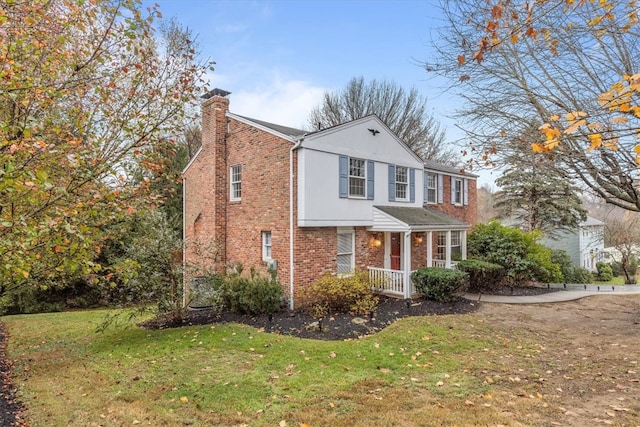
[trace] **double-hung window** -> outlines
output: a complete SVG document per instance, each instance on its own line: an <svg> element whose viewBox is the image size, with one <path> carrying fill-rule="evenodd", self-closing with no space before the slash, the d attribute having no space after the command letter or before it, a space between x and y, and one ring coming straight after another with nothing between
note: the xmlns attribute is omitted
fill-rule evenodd
<svg viewBox="0 0 640 427"><path fill-rule="evenodd" d="M267 261L272 259L272 235L271 231L262 231L262 257L263 261Z"/></svg>
<svg viewBox="0 0 640 427"><path fill-rule="evenodd" d="M352 273L354 269L354 233L352 229L343 230L338 228L337 237L337 275L347 275Z"/></svg>
<svg viewBox="0 0 640 427"><path fill-rule="evenodd" d="M396 166L395 169L395 200L408 200L408 167Z"/></svg>
<svg viewBox="0 0 640 427"><path fill-rule="evenodd" d="M462 179L452 178L452 204L461 205L463 204L463 181Z"/></svg>
<svg viewBox="0 0 640 427"><path fill-rule="evenodd" d="M349 158L349 197L366 197L366 164L365 160L356 158Z"/></svg>
<svg viewBox="0 0 640 427"><path fill-rule="evenodd" d="M451 231L451 260L458 261L462 259L461 235L461 231Z"/></svg>
<svg viewBox="0 0 640 427"><path fill-rule="evenodd" d="M425 173L427 183L426 188L426 199L427 203L437 203L437 174L433 173Z"/></svg>
<svg viewBox="0 0 640 427"><path fill-rule="evenodd" d="M230 169L230 201L237 201L241 200L242 192L242 169L241 165L233 165Z"/></svg>

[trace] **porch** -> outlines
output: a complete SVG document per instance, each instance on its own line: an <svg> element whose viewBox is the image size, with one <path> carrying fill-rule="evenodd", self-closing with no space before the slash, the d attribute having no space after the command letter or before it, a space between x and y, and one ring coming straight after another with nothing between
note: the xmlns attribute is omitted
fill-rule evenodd
<svg viewBox="0 0 640 427"><path fill-rule="evenodd" d="M370 284L372 282L374 291L380 293L405 298L410 298L416 293L414 284L411 280L410 276L415 270L408 272L400 270L394 270L382 268L368 267ZM446 268L445 260L433 260L432 267ZM405 283L409 283L409 293L405 292ZM452 262L450 268L456 268L457 262ZM404 277L408 274L408 278Z"/></svg>
<svg viewBox="0 0 640 427"><path fill-rule="evenodd" d="M369 277L375 291L403 298L411 298L415 293L415 288L410 278L411 273L421 267L455 268L458 260L466 259L466 236L469 225L441 212L426 208L400 207L385 207L374 207L374 225L370 228L372 249L381 251L377 257L376 265L368 265Z"/></svg>

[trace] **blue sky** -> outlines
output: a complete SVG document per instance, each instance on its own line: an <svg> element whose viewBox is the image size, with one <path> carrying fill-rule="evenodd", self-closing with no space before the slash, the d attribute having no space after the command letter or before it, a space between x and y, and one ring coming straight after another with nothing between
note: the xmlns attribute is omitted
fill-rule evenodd
<svg viewBox="0 0 640 427"><path fill-rule="evenodd" d="M414 87L426 98L434 116L446 126L449 142L462 137L449 117L455 108L455 95L443 92L441 84L427 75L419 63L433 57L430 40L437 35L436 28L442 25L436 0L360 1L340 1L336 0L314 1L293 0L263 1L182 0L157 0L143 5L158 3L164 18L174 17L197 35L202 56L216 61L215 71L210 75L210 87L230 90L230 110L235 113L292 127L301 127L306 124L310 110L319 104L324 91L342 89L352 77L362 76L368 81L373 79L394 81L406 89ZM480 184L492 179L487 174L483 174Z"/></svg>

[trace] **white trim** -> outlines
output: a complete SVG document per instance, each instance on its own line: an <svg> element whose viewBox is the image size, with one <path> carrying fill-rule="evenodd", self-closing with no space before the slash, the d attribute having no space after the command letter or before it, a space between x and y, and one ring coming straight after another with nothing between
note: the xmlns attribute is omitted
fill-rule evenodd
<svg viewBox="0 0 640 427"><path fill-rule="evenodd" d="M199 155L203 149L202 143L194 155L189 161L182 171L182 174L186 173L187 171L194 162Z"/></svg>
<svg viewBox="0 0 640 427"><path fill-rule="evenodd" d="M234 164L229 167L229 201L233 202L237 201L241 201L242 197L242 164ZM240 184L240 197L235 196L234 184ZM239 168L239 172L240 178L238 181L234 181L234 168Z"/></svg>
<svg viewBox="0 0 640 427"><path fill-rule="evenodd" d="M394 171L395 171L394 181L395 199L394 201L399 202L397 201L405 202L410 200L410 181L409 172L410 168L406 166L395 165ZM401 181L403 182L398 181L398 171L400 168L404 169L406 173L405 172L405 177L406 181ZM398 185L405 185L405 197L398 197Z"/></svg>
<svg viewBox="0 0 640 427"><path fill-rule="evenodd" d="M262 261L268 261L272 260L272 233L269 229L261 232L262 250ZM267 255L267 248L270 253L270 255ZM268 240L267 238L268 235Z"/></svg>

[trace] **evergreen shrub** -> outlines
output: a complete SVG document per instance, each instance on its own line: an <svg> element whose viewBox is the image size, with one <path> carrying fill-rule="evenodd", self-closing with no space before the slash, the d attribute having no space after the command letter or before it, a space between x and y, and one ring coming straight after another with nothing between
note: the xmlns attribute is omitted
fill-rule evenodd
<svg viewBox="0 0 640 427"><path fill-rule="evenodd" d="M450 302L458 299L458 294L465 291L469 286L469 275L465 272L456 270L434 267L426 267L417 270L411 274L411 278L414 283L416 291L422 294L425 298L441 302Z"/></svg>

